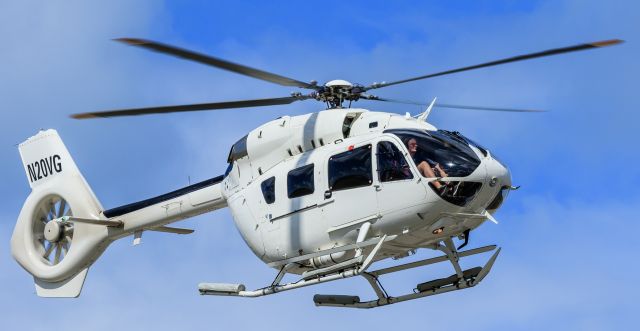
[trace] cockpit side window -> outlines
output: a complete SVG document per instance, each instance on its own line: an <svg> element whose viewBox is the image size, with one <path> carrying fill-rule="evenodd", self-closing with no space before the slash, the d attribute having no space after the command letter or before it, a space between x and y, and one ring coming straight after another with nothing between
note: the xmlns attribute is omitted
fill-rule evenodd
<svg viewBox="0 0 640 331"><path fill-rule="evenodd" d="M406 159L394 144L388 141L383 141L378 143L377 148L377 164L378 168L377 171L380 182L388 182L401 180L412 179L413 175L408 164Z"/></svg>
<svg viewBox="0 0 640 331"><path fill-rule="evenodd" d="M480 160L471 148L468 143L461 139L455 139L446 134L436 131L417 130L405 129L392 129L384 132L392 133L399 137L403 142L410 153L411 158L419 169L423 163L425 168L435 169L431 175L426 176L424 172L421 174L426 177L465 177L471 174L480 164Z"/></svg>
<svg viewBox="0 0 640 331"><path fill-rule="evenodd" d="M289 198L294 198L303 196L311 194L314 192L314 164L308 164L310 165L303 166L290 171L287 176L287 189Z"/></svg>
<svg viewBox="0 0 640 331"><path fill-rule="evenodd" d="M434 131L407 129L395 129L384 131L396 135L402 140L422 177L431 178L429 185L442 199L459 206L464 206L471 202L482 187L482 183L470 181L449 180L448 177L467 177L477 169L480 164L480 160L469 144L462 136L443 131Z"/></svg>
<svg viewBox="0 0 640 331"><path fill-rule="evenodd" d="M372 146L371 144L352 149L348 151L331 156L328 163L328 169L329 189L335 191L372 185L372 160L371 150Z"/></svg>

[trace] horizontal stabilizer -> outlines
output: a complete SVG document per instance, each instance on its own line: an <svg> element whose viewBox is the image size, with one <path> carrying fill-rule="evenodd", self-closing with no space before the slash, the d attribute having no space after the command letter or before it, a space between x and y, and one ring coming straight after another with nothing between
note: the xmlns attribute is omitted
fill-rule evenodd
<svg viewBox="0 0 640 331"><path fill-rule="evenodd" d="M79 223L80 223L96 225L100 225L110 227L122 227L124 222L120 221L103 220L97 219L82 218L76 217L68 216L64 216L58 219L62 222Z"/></svg>
<svg viewBox="0 0 640 331"><path fill-rule="evenodd" d="M147 230L149 231L153 231L169 233L178 234L190 234L194 232L194 230L192 229L179 228L163 226L159 227L152 228Z"/></svg>

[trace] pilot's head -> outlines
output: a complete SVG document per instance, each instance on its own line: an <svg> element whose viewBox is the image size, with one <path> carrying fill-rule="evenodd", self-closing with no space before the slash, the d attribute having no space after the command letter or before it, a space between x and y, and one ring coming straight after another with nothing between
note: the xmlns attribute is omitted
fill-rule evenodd
<svg viewBox="0 0 640 331"><path fill-rule="evenodd" d="M408 150L411 154L413 154L417 152L418 146L416 139L412 138L410 138L405 142L407 146Z"/></svg>

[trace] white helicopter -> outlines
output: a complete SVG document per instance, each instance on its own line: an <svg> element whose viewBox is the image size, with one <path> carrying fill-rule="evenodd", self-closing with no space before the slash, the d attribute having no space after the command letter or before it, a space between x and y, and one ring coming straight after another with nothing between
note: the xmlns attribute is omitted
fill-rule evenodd
<svg viewBox="0 0 640 331"><path fill-rule="evenodd" d="M245 242L257 257L278 272L271 283L256 290L247 290L243 284L200 283L199 294L247 297L257 297L354 276L362 276L372 287L376 297L364 301L353 295L314 295L316 306L371 308L472 287L481 282L490 271L501 249L494 245L460 251L468 242L472 231L488 220L497 223L493 216L513 187L509 170L490 151L459 133L438 129L425 121L434 107L464 108L506 111L535 111L436 104L434 99L425 111L416 117L351 108L351 103L361 99L405 103L413 102L385 99L367 93L374 89L459 72L540 57L619 44L621 40L609 40L549 50L387 83L375 83L366 87L337 79L320 86L315 81L308 83L153 41L125 38L121 42L184 58L281 85L310 89L310 94L292 93L289 97L96 112L71 115L77 119L289 104L297 101L313 99L326 103L327 110L299 116L283 116L254 129L232 146L227 161L229 165L224 175L145 200L110 209L103 208L80 172L57 132L53 129L41 131L18 146L32 192L25 201L11 239L12 254L19 264L34 277L37 294L43 297L78 297L89 268L113 241L129 236L138 244L144 231L159 231L186 235L194 230L171 227L167 224L229 206L236 225ZM388 295L380 281L380 276L441 262L450 262L455 272L449 277L431 280L413 286L413 291L397 296ZM420 248L442 251L441 256L374 270L370 267L374 262L390 258L396 260L413 254ZM493 251L485 266L463 270L459 262L461 257ZM299 275L299 280L287 283L282 282L286 274ZM456 248L454 238L463 243Z"/></svg>

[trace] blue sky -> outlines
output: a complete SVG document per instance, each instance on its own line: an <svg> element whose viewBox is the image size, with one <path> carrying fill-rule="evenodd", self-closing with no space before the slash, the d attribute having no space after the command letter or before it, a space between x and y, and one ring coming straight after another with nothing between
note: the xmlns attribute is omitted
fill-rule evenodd
<svg viewBox="0 0 640 331"><path fill-rule="evenodd" d="M396 327L407 329L473 328L477 330L595 330L633 328L638 296L635 236L640 230L636 218L640 185L637 79L640 75L637 16L639 4L629 1L508 1L410 2L356 1L288 2L132 1L0 1L0 33L4 42L0 56L0 159L2 208L0 234L0 304L2 329L51 330L152 328L156 330L217 328L308 329L312 330ZM180 223L197 231L189 236L145 233L144 244L133 248L129 239L114 243L91 269L82 295L78 300L45 300L36 297L31 278L10 258L9 241L15 221L29 190L15 145L42 128L56 128L103 205L108 208L162 193L222 173L230 144L265 121L287 114L294 115L320 110L320 104L308 103L242 110L88 121L69 120L71 113L117 108L285 96L294 90L111 42L123 36L153 39L193 49L305 81L343 79L364 84L384 80L389 81L518 54L610 38L626 39L622 46L506 65L382 89L379 96L427 101L436 96L445 103L548 109L548 114L514 114L436 109L430 119L438 127L458 130L487 146L511 168L514 183L523 187L512 194L497 215L500 225L486 224L475 232L470 245L498 244L504 248L490 276L478 288L366 311L314 308L311 299L315 293L345 293L371 297L363 279L348 280L254 300L198 296L196 286L201 281L240 282L256 288L270 281L276 273L262 264L244 245L226 209ZM449 274L446 268L423 269L385 279L390 292L398 294L427 279ZM382 111L417 113L418 107L361 102L360 106ZM433 255L425 250L414 258Z"/></svg>

